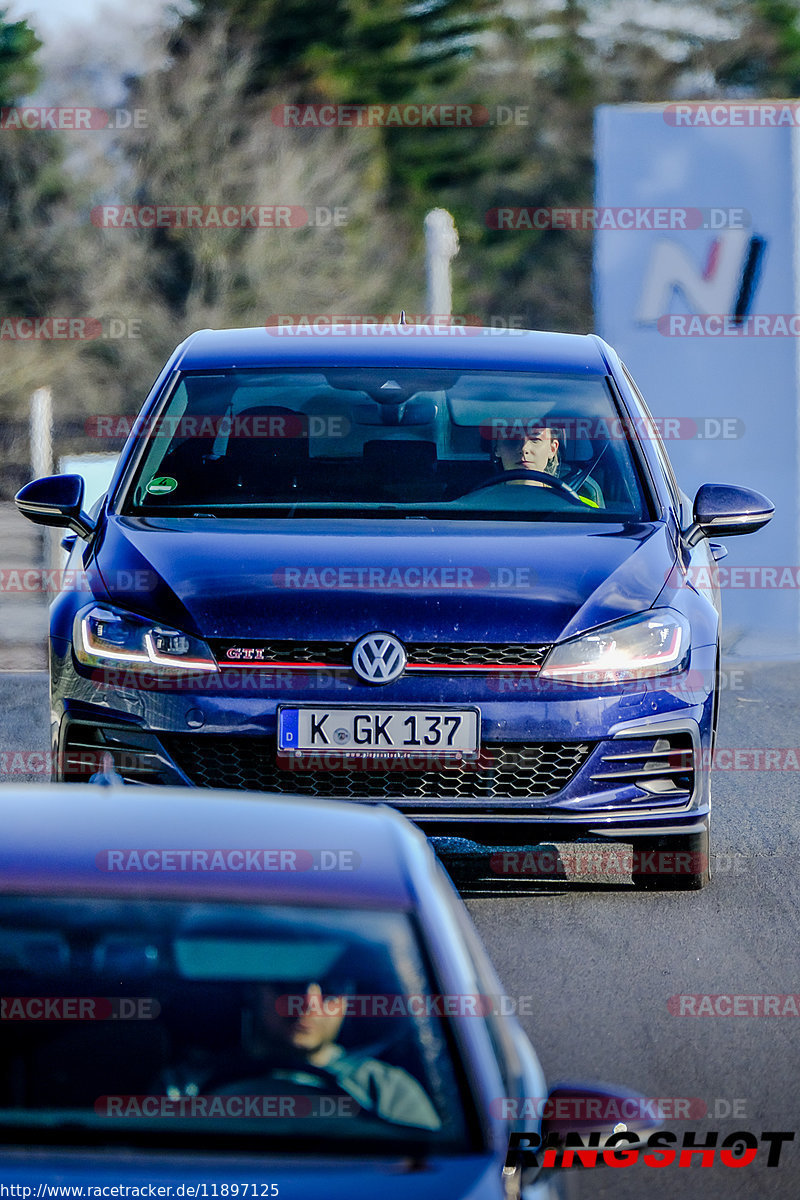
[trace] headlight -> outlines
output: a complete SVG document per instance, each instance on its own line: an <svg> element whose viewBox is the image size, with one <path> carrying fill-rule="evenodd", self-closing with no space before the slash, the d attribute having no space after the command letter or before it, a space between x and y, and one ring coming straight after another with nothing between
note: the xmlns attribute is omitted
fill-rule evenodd
<svg viewBox="0 0 800 1200"><path fill-rule="evenodd" d="M624 620L598 628L566 642L555 645L545 660L538 677L588 684L614 683L655 676L680 669L688 655L690 647L690 630L688 622L681 614L667 608L652 610Z"/></svg>
<svg viewBox="0 0 800 1200"><path fill-rule="evenodd" d="M172 675L186 672L217 671L217 665L208 646L203 640L162 625L153 623L124 611L103 605L94 605L77 613L73 627L73 644L76 657L81 664L93 667L106 667L112 663L136 666L158 674Z"/></svg>

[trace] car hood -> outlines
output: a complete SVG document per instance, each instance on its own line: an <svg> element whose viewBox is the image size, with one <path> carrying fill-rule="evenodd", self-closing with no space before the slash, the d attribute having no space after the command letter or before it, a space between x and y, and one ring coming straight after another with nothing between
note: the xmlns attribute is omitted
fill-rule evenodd
<svg viewBox="0 0 800 1200"><path fill-rule="evenodd" d="M289 521L109 517L97 552L97 564L111 602L206 638L355 640L369 630L385 630L405 640L456 640L550 642L649 608L661 591L675 559L674 547L664 523L610 524L361 520Z"/></svg>

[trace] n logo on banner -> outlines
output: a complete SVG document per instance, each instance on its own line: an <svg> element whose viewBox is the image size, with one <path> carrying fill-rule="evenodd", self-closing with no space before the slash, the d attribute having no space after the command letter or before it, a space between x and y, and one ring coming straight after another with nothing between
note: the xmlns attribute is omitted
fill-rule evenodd
<svg viewBox="0 0 800 1200"><path fill-rule="evenodd" d="M766 246L765 238L749 234L747 230L729 229L720 233L713 241L705 265L700 268L681 242L663 239L657 242L646 271L636 316L637 323L656 324L661 317L669 313L675 293L681 293L691 310L704 315L729 313L737 320L744 320L750 310L757 287Z"/></svg>

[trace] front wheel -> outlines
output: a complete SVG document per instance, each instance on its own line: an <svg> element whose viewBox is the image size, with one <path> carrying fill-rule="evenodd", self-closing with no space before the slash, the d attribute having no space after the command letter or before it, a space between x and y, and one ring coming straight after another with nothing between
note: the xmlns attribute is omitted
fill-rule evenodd
<svg viewBox="0 0 800 1200"><path fill-rule="evenodd" d="M700 890L710 881L710 816L707 815L688 831L678 834L672 833L659 837L638 841L634 845L634 867L630 878L638 890L667 890L671 891Z"/></svg>

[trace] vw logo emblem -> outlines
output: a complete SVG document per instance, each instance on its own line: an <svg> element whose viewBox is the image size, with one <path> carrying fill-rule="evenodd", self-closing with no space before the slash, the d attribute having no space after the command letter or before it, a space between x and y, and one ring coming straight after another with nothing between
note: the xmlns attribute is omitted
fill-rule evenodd
<svg viewBox="0 0 800 1200"><path fill-rule="evenodd" d="M366 682L374 684L387 684L398 678L404 671L406 664L405 650L399 640L391 634L376 632L364 636L354 646L352 658L353 667L357 675Z"/></svg>

